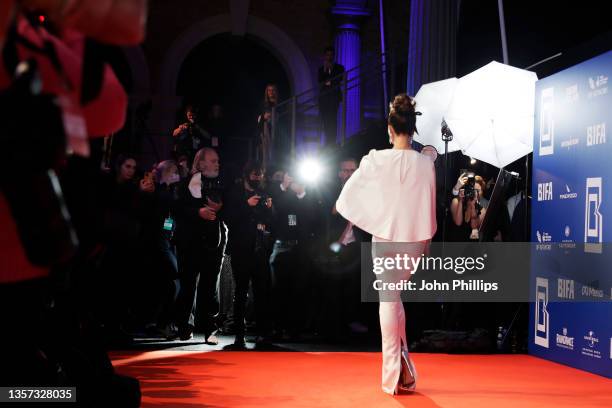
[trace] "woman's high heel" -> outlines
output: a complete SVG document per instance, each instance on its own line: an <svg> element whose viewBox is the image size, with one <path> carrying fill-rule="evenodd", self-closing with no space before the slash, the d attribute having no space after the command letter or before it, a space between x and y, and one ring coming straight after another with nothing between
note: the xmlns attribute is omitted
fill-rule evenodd
<svg viewBox="0 0 612 408"><path fill-rule="evenodd" d="M402 350L400 362L401 362L401 368L399 380L395 390L395 394L402 394L411 393L415 391L416 387L416 383L417 375L416 370L412 361L408 356L406 351Z"/></svg>

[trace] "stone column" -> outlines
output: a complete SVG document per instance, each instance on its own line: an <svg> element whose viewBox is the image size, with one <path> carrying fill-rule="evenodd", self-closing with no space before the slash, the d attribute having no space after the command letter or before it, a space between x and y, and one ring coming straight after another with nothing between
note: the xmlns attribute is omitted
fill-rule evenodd
<svg viewBox="0 0 612 408"><path fill-rule="evenodd" d="M367 7L367 1L363 0L338 0L335 7L331 10L336 26L335 46L336 52L336 61L344 66L346 71L350 71L347 76L348 84L350 88L347 93L346 98L346 138L348 138L360 129L361 115L360 84L355 78L359 77L359 68L352 69L359 66L361 62L361 37L360 30L362 21L370 15L370 11ZM342 116L344 113L340 109L338 121L338 142L341 138Z"/></svg>

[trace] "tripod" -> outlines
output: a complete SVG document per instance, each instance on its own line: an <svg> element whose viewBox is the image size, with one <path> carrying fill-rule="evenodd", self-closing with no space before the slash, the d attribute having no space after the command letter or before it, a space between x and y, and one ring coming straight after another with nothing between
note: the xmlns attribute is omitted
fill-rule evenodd
<svg viewBox="0 0 612 408"><path fill-rule="evenodd" d="M444 119L443 119L441 123L441 137L445 144L444 158L444 215L442 235L442 239L443 247L446 240L446 234L447 222L448 210L447 189L448 167L448 143L453 140L453 135L450 129Z"/></svg>

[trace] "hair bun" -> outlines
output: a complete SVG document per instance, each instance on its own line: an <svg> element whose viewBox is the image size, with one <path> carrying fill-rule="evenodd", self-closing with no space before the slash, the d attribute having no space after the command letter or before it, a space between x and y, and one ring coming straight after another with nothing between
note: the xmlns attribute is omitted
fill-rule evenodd
<svg viewBox="0 0 612 408"><path fill-rule="evenodd" d="M395 96L390 105L390 109L388 123L393 126L393 127L397 133L405 133L411 136L416 130L416 116L422 114L415 111L416 101L405 93Z"/></svg>
<svg viewBox="0 0 612 408"><path fill-rule="evenodd" d="M414 115L416 102L406 94L397 95L391 103L390 110L396 114L404 116Z"/></svg>

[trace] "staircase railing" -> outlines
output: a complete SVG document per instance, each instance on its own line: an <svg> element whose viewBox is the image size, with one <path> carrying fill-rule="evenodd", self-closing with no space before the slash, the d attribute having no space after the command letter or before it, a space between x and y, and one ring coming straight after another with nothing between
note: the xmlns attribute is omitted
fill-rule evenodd
<svg viewBox="0 0 612 408"><path fill-rule="evenodd" d="M272 108L271 123L271 135L273 141L278 138L289 139L290 153L291 157L295 157L298 134L300 127L312 129L314 124L320 145L321 127L318 109L319 99L328 94L335 93L340 90L342 97L339 113L339 132L340 145L344 146L347 139L362 129L362 126L350 132L347 128L347 103L352 90L367 90L365 94L359 91L360 103L368 98L370 108L374 107L377 111L379 118L385 117L388 112L388 103L385 99L385 84L390 92L396 92L398 87L397 77L400 64L405 63L405 58L399 58L395 52L385 52L375 56L331 79L333 86L322 91L320 84L280 102ZM359 112L360 120L365 118L363 110ZM305 123L306 117L310 118L310 123ZM313 138L316 144L317 135Z"/></svg>

